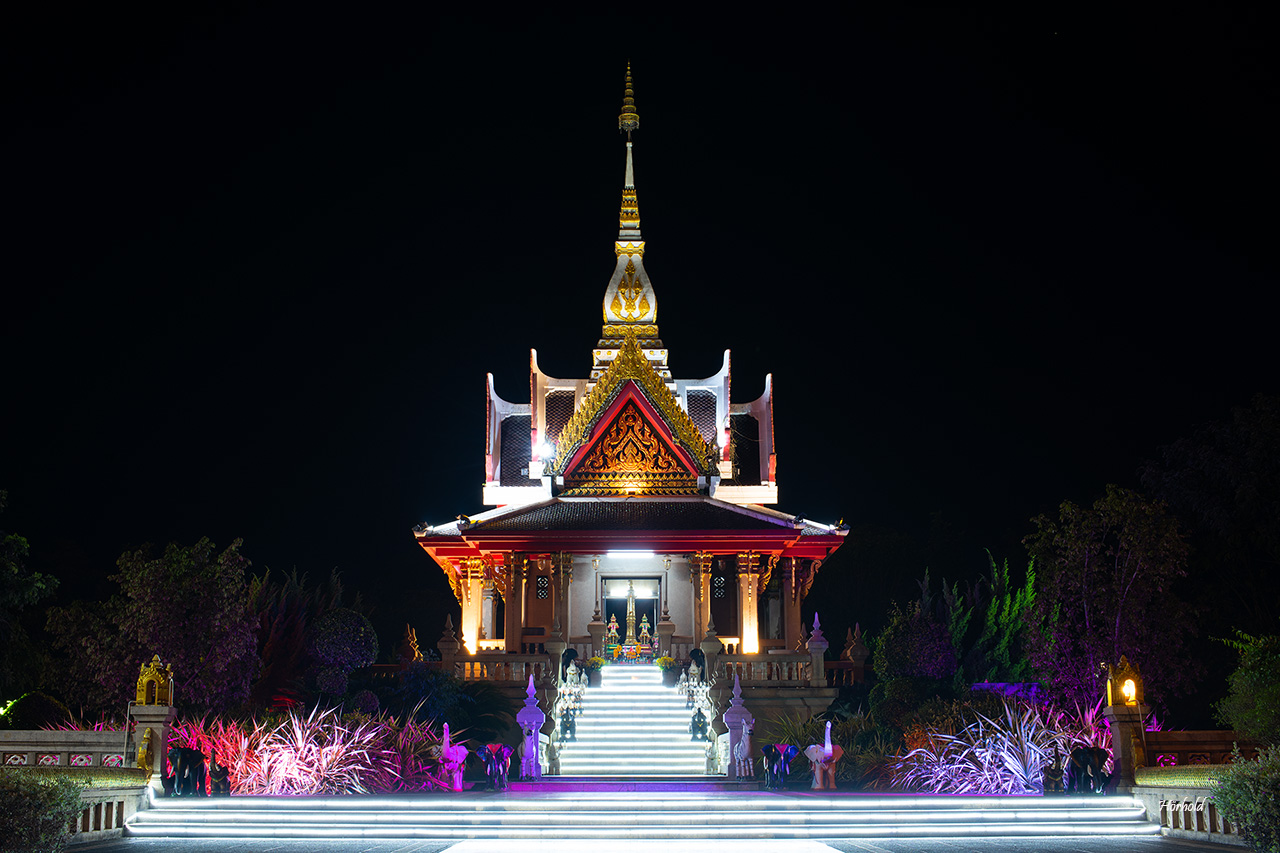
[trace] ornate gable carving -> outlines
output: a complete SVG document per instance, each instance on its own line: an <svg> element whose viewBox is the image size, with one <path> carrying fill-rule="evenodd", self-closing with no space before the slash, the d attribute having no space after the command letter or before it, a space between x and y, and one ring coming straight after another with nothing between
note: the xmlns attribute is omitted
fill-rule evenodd
<svg viewBox="0 0 1280 853"><path fill-rule="evenodd" d="M665 429L692 459L696 470L691 473L695 480L698 474L708 475L715 471L715 450L707 443L690 417L680 406L674 395L648 361L634 333L628 330L618 354L591 391L582 400L560 435L555 456L547 470L552 474L562 474L583 445L591 439L593 428L628 382L632 382L665 422Z"/></svg>
<svg viewBox="0 0 1280 853"><path fill-rule="evenodd" d="M635 400L627 400L574 468L564 475L566 495L641 494L697 494L697 476L672 450Z"/></svg>

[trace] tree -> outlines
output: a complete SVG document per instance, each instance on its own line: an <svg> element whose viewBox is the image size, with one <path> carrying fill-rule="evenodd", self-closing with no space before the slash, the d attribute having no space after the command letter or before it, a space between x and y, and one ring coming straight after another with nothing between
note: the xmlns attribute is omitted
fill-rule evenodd
<svg viewBox="0 0 1280 853"><path fill-rule="evenodd" d="M1105 495L1087 509L1068 501L1061 504L1057 519L1042 515L1032 520L1038 530L1024 539L1037 570L1039 584L1026 639L1029 659L1055 698L1084 705L1094 702L1101 693L1103 664L1116 664L1123 654L1143 672L1147 696L1158 702L1188 691L1198 674L1198 664L1183 653L1195 628L1189 607L1174 593L1175 583L1186 574L1187 547L1176 523L1162 502L1145 498L1137 492L1109 484Z"/></svg>
<svg viewBox="0 0 1280 853"><path fill-rule="evenodd" d="M251 690L251 703L256 708L291 706L301 701L305 692L304 677L311 666L307 650L315 620L341 605L344 592L338 571L334 570L318 584L311 585L306 574L299 575L296 570L276 581L269 570L251 580L249 587L250 608L257 616L257 642L261 668ZM354 607L359 608L360 602L358 595Z"/></svg>
<svg viewBox="0 0 1280 853"><path fill-rule="evenodd" d="M1225 641L1240 654L1239 666L1228 678L1229 691L1227 696L1217 704L1216 710L1219 721L1235 730L1241 737L1267 744L1280 745L1280 679L1280 636L1254 636L1237 630L1235 640Z"/></svg>
<svg viewBox="0 0 1280 853"><path fill-rule="evenodd" d="M0 531L0 704L32 687L39 655L21 621L24 611L56 590L59 582L51 576L29 570L25 565L30 546L24 537ZM8 493L0 489L0 513L4 510Z"/></svg>
<svg viewBox="0 0 1280 853"><path fill-rule="evenodd" d="M1280 398L1255 395L1250 406L1234 409L1229 420L1207 424L1163 449L1162 462L1149 464L1143 473L1143 484L1194 524L1197 569L1216 580L1202 591L1211 611L1225 617L1215 628L1224 632L1232 624L1257 632L1269 630L1274 613L1280 609L1280 595L1272 579L1280 566Z"/></svg>
<svg viewBox="0 0 1280 853"><path fill-rule="evenodd" d="M326 613L316 621L309 651L317 667L316 678L317 686L322 692L338 696L346 694L349 675L355 670L373 664L376 660L379 648L374 628L367 618L354 610L339 608Z"/></svg>
<svg viewBox="0 0 1280 853"><path fill-rule="evenodd" d="M887 627L876 640L873 661L875 672L883 680L903 677L912 678L948 679L956 672L956 658L949 629L915 602L902 609L895 601L891 606Z"/></svg>
<svg viewBox="0 0 1280 853"><path fill-rule="evenodd" d="M119 572L109 578L120 586L120 593L101 605L77 602L68 608L51 608L48 627L56 645L69 657L67 692L74 702L77 698L96 709L115 710L129 698L140 664L156 654L174 667L178 701L188 713L231 711L248 699L250 684L258 668L256 618L249 606L246 572L250 562L239 554L240 539L218 554L206 537L190 547L170 543L159 557L154 556L150 545L122 555L117 562Z"/></svg>

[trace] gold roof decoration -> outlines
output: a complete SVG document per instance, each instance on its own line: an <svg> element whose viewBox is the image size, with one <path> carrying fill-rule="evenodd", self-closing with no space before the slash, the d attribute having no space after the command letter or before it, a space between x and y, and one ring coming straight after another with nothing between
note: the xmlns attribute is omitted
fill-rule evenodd
<svg viewBox="0 0 1280 853"><path fill-rule="evenodd" d="M705 441L697 427L646 357L634 332L627 328L620 350L589 394L584 397L560 435L555 458L551 462L548 472L554 475L562 475L569 459L592 437L593 427L627 382L634 382L664 420L674 437L694 458L698 474L711 475L714 471L715 449Z"/></svg>
<svg viewBox="0 0 1280 853"><path fill-rule="evenodd" d="M635 108L630 65L628 61L625 81L624 98L622 110L619 119L619 131L625 130L630 138L630 134L638 128L639 123L638 114Z"/></svg>
<svg viewBox="0 0 1280 853"><path fill-rule="evenodd" d="M157 653L152 659L141 666L136 686L136 705L155 705L168 706L174 704L173 673L172 665L163 663Z"/></svg>
<svg viewBox="0 0 1280 853"><path fill-rule="evenodd" d="M623 495L628 494L696 495L698 490L697 473L674 452L659 430L645 414L636 399L630 397L616 413L608 425L599 431L594 442L576 466L564 473L565 496Z"/></svg>

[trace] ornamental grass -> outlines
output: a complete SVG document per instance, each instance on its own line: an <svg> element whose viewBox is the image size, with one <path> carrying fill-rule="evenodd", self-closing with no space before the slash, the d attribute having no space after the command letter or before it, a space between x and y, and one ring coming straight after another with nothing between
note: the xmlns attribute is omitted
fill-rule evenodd
<svg viewBox="0 0 1280 853"><path fill-rule="evenodd" d="M439 766L440 738L430 722L416 722L411 713L402 720L385 713L376 715L352 714L340 717L336 711L316 709L305 715L293 710L275 721L234 722L217 718L180 721L173 729L171 745L194 747L228 768L232 795L330 795L387 793L428 790L448 787Z"/></svg>
<svg viewBox="0 0 1280 853"><path fill-rule="evenodd" d="M907 735L909 751L890 764L895 788L936 793L1025 795L1043 793L1044 768L1053 765L1055 753L1064 764L1072 749L1081 746L1099 746L1110 751L1110 731L1100 717L1101 703L1071 715L1055 707L1022 700L1004 698L1002 713L990 716L969 708L966 715L972 719L956 732L917 727ZM1105 769L1111 772L1110 758Z"/></svg>

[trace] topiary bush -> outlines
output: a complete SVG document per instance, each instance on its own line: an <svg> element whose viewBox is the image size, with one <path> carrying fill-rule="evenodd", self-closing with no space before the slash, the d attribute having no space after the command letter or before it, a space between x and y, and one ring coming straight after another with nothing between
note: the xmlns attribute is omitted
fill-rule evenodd
<svg viewBox="0 0 1280 853"><path fill-rule="evenodd" d="M51 777L33 774L28 769L0 768L0 853L55 853L64 849L70 836L70 822L82 811L81 796L85 784L63 777Z"/></svg>
<svg viewBox="0 0 1280 853"><path fill-rule="evenodd" d="M11 705L5 715L8 721L8 726L14 730L33 730L57 728L66 725L73 717L67 706L58 700L40 691L32 691L23 695Z"/></svg>
<svg viewBox="0 0 1280 853"><path fill-rule="evenodd" d="M1220 776L1213 798L1222 816L1238 826L1241 837L1256 850L1266 853L1280 853L1280 745L1261 748L1258 759L1251 761L1242 759L1237 748L1234 762Z"/></svg>
<svg viewBox="0 0 1280 853"><path fill-rule="evenodd" d="M327 612L316 621L310 646L310 653L316 665L319 689L324 692L340 695L346 692L348 675L354 670L369 666L376 661L379 648L376 632L368 619L354 610L339 608Z"/></svg>

